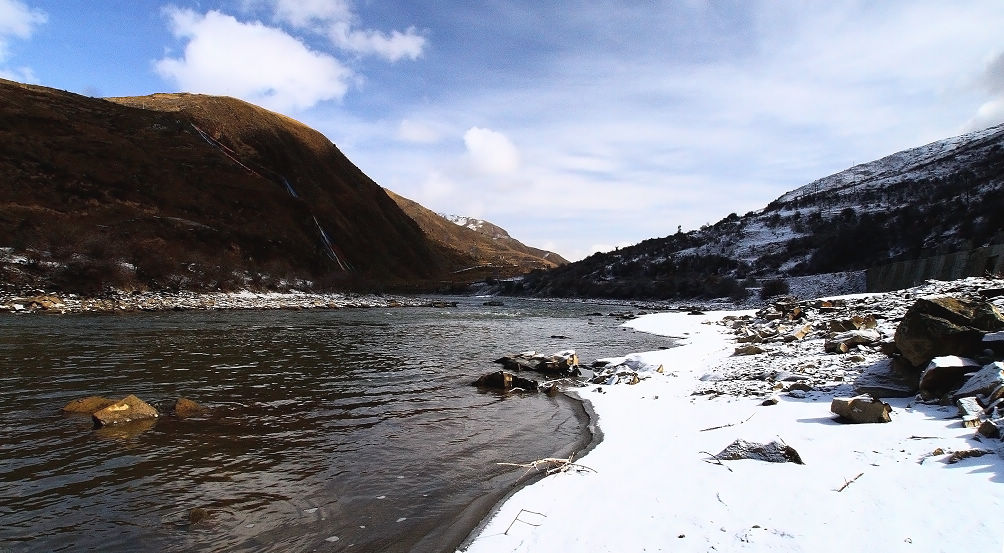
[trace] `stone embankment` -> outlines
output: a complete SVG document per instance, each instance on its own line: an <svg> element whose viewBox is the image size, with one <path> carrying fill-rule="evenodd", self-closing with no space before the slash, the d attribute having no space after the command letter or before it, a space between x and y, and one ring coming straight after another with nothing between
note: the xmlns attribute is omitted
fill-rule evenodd
<svg viewBox="0 0 1004 553"><path fill-rule="evenodd" d="M150 292L122 292L110 293L102 297L81 297L73 294L63 295L39 291L33 294L19 295L0 295L0 312L25 313L61 313L206 310L240 310L247 309L262 310L285 309L289 310L417 306L439 306L439 302L427 302L419 299L393 296L307 293L301 292L277 293L262 293L242 292L236 293Z"/></svg>

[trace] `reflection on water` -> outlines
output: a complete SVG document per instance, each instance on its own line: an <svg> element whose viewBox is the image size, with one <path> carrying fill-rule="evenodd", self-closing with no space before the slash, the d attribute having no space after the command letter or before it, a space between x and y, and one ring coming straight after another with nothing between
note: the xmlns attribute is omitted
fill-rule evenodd
<svg viewBox="0 0 1004 553"><path fill-rule="evenodd" d="M572 453L588 439L581 405L562 396L508 396L469 386L478 375L498 368L490 361L513 351L577 349L584 360L670 345L667 340L618 328L614 319L586 315L613 307L509 300L506 307L484 307L475 299L461 300L460 307L286 312L202 312L85 316L9 316L0 318L0 546L15 551L341 551L441 551L455 545L522 473L495 464ZM142 425L94 430L88 417L62 416L60 406L86 395L123 396L133 393L167 413L176 397L187 396L211 408L208 416L183 420L167 417Z"/></svg>

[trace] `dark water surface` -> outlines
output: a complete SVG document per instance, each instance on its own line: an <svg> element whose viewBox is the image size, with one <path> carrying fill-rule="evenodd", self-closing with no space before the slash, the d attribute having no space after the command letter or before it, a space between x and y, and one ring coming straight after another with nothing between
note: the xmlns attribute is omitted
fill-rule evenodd
<svg viewBox="0 0 1004 553"><path fill-rule="evenodd" d="M501 461L526 461L574 452L590 440L582 405L566 397L502 395L469 386L478 375L499 368L490 361L504 354L532 348L547 353L574 347L584 361L671 345L667 339L621 329L616 319L586 315L621 310L615 306L508 300L505 307L483 307L480 299L461 299L459 308L421 308L246 312L242 311L53 316L0 316L0 551L449 551L454 547L524 472L495 465ZM89 395L124 396L132 392L166 412L180 395L212 407L209 417L185 420L162 416L154 425L93 430L89 418L61 415L60 408L71 400ZM194 524L189 517L193 508L205 509L210 517Z"/></svg>

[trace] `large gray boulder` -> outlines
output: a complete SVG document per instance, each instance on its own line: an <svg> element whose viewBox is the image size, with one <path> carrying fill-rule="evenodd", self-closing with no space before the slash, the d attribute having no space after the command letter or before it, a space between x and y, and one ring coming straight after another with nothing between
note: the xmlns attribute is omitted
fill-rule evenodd
<svg viewBox="0 0 1004 553"><path fill-rule="evenodd" d="M966 300L944 296L918 299L908 310L895 333L895 343L904 358L917 368L923 367L934 357L949 355L972 356L980 351L982 339L986 333L1004 330L1004 317L994 305L986 302Z"/></svg>

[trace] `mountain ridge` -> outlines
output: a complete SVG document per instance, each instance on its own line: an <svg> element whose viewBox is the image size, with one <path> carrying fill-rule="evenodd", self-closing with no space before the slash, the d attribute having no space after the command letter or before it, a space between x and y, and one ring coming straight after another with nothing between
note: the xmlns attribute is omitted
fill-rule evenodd
<svg viewBox="0 0 1004 553"><path fill-rule="evenodd" d="M921 258L933 252L962 251L1002 242L1000 213L1004 213L1004 125L1000 125L912 148L818 179L778 197L763 208L740 216L734 213L702 229L651 239L613 252L601 253L546 273L530 273L523 282L507 284L506 293L598 297L682 299L686 298L743 297L747 290L772 280L862 270L889 262Z"/></svg>

